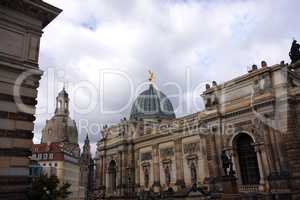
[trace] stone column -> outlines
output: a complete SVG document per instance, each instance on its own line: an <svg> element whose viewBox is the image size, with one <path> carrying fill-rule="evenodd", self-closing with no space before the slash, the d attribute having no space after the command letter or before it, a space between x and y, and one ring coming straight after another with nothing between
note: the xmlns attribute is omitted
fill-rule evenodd
<svg viewBox="0 0 300 200"><path fill-rule="evenodd" d="M96 189L98 189L101 185L102 187L102 182L103 176L102 174L103 162L101 154L100 157L99 155L96 161Z"/></svg>
<svg viewBox="0 0 300 200"><path fill-rule="evenodd" d="M140 185L140 168L139 155L139 151L137 148L135 151L135 179L136 187L139 187Z"/></svg>
<svg viewBox="0 0 300 200"><path fill-rule="evenodd" d="M180 138L175 141L175 152L176 176L176 185L178 190L180 190L185 186L184 177L183 161L182 144L182 139Z"/></svg>
<svg viewBox="0 0 300 200"><path fill-rule="evenodd" d="M98 176L99 180L99 186L102 186L103 184L103 166L104 168L103 163L103 157L101 154L99 161L100 159L100 165L98 170L99 170L98 174L99 172L99 178Z"/></svg>
<svg viewBox="0 0 300 200"><path fill-rule="evenodd" d="M128 178L127 173L127 169L126 171L128 164L128 155L127 151L123 151L121 155L122 164L121 169L122 173L121 178L121 185L120 189L121 195L123 195L125 190L127 189L127 182Z"/></svg>
<svg viewBox="0 0 300 200"><path fill-rule="evenodd" d="M259 190L261 191L265 191L265 179L266 181L265 172L264 166L263 164L261 152L260 145L263 145L261 144L255 144L255 151L257 155L258 164L259 168L260 178L260 183Z"/></svg>
<svg viewBox="0 0 300 200"><path fill-rule="evenodd" d="M264 132L266 148L266 152L268 153L269 162L270 172L272 174L276 172L276 167L274 151L271 137L271 133L269 127L265 126L263 130Z"/></svg>
<svg viewBox="0 0 300 200"><path fill-rule="evenodd" d="M240 185L242 184L242 180L240 172L239 160L236 149L235 150L232 146L232 149L229 149L229 152L232 157L233 166L233 170L235 171L238 183Z"/></svg>
<svg viewBox="0 0 300 200"><path fill-rule="evenodd" d="M159 192L160 190L160 175L159 158L159 151L158 144L154 144L156 145L153 145L153 168L154 182L153 184L154 192Z"/></svg>
<svg viewBox="0 0 300 200"><path fill-rule="evenodd" d="M119 155L118 156L119 160L117 168L118 173L116 174L118 174L117 177L117 192L120 196L122 194L123 188L123 154L125 154L121 151L119 151Z"/></svg>
<svg viewBox="0 0 300 200"><path fill-rule="evenodd" d="M102 156L103 165L102 170L102 177L103 175L102 182L102 186L108 187L107 186L106 182L107 170L107 159L105 154L104 156Z"/></svg>

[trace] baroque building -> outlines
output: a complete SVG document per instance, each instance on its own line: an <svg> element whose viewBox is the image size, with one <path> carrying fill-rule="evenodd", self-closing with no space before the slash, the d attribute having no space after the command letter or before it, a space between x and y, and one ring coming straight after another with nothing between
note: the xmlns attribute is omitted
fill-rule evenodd
<svg viewBox="0 0 300 200"><path fill-rule="evenodd" d="M37 90L42 73L39 66L39 58L40 40L43 33L43 29L61 12L61 10L41 0L1 0L0 3L0 142L0 199L26 199L26 191L29 184L29 168L33 134L35 107L37 103Z"/></svg>
<svg viewBox="0 0 300 200"><path fill-rule="evenodd" d="M300 106L300 77L298 73L300 69L300 62L289 65L284 63L268 66L263 60L261 69L254 65L248 73L221 84L213 82L212 86L206 84L206 89L201 95L205 105L204 110L179 118L175 117L172 104L166 95L157 89L150 78L149 88L140 94L136 99L133 104L129 120L124 119L118 124L103 127L101 140L97 143L96 160L96 188L98 196L104 198L129 196L133 194L141 196L147 192L160 195L166 192L173 193L173 195L188 196L194 185L198 186L209 192L222 193L226 189L222 181L227 173L227 167L224 167L224 153L231 163L231 173L236 179L239 194L259 194L271 197L299 199L300 185L300 138L299 134Z"/></svg>

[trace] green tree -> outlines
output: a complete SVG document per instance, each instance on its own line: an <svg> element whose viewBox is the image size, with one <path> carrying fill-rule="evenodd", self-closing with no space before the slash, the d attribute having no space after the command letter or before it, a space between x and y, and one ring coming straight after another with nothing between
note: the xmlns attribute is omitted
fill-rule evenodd
<svg viewBox="0 0 300 200"><path fill-rule="evenodd" d="M28 194L28 198L31 200L53 200L66 199L71 193L69 189L71 185L69 183L65 183L61 185L59 185L59 181L57 177L56 176L52 176L48 177L47 175L43 174L40 175L40 176L33 179L31 187Z"/></svg>

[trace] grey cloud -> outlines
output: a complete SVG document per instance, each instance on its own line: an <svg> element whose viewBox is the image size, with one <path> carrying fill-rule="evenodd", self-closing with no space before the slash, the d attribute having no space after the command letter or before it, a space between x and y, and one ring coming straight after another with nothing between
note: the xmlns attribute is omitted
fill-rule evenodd
<svg viewBox="0 0 300 200"><path fill-rule="evenodd" d="M65 11L51 24L45 30L41 48L41 68L46 71L50 67L66 71L66 80L72 82L73 86L80 81L90 81L98 90L100 86L98 72L104 69L120 69L128 74L132 79L135 87L146 80L149 67L155 72L157 77L157 85L168 95L176 94L176 88L163 86L167 82L174 81L183 88L184 94L192 94L194 89L203 82L215 80L222 82L239 75L246 73L247 67L254 63L259 64L261 60L266 60L270 64L275 64L284 59L288 61L288 53L292 37L300 37L300 31L297 25L298 8L300 3L296 1L272 1L268 0L256 1L206 1L136 1L63 0L47 0ZM107 109L113 109L122 106L128 99L128 85L120 78L112 78L107 80L105 88L107 92L105 103ZM92 123L106 124L117 123L121 117L129 117L130 107L121 113L104 115L97 109L90 113L85 115L74 113L75 120L86 119ZM38 107L47 103L46 99L55 99L56 93L51 96L46 96L47 86L46 75L41 82ZM197 100L198 105L190 110L184 109L177 113L177 117L197 111L202 104L199 96ZM191 72L191 87L186 89L185 73L188 68ZM91 137L91 141L95 143L101 135L97 134ZM37 115L41 119L48 118L50 113ZM83 130L79 139L81 144L85 137L85 133ZM84 102L84 98L79 96L78 102ZM171 99L174 105L178 104L175 99ZM192 99L184 99L184 104ZM74 97L70 95L71 101L75 101ZM59 92L59 86L54 90ZM93 101L100 101L99 97ZM196 91L200 96L201 91ZM36 132L36 137L40 134Z"/></svg>

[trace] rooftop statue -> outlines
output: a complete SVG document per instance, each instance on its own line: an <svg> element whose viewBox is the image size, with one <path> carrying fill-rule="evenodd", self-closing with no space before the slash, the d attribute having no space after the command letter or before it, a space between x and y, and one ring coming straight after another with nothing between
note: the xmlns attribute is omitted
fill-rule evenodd
<svg viewBox="0 0 300 200"><path fill-rule="evenodd" d="M149 70L149 72L148 79L150 83L153 83L155 79L155 76L153 71Z"/></svg>
<svg viewBox="0 0 300 200"><path fill-rule="evenodd" d="M292 44L289 54L291 61L291 63L293 63L297 62L300 58L300 44L294 39L292 43Z"/></svg>

